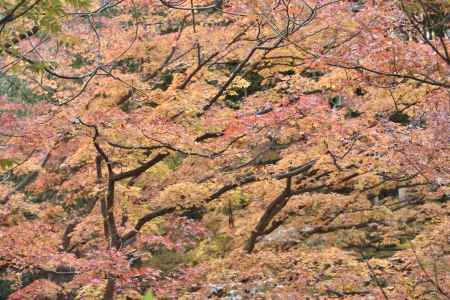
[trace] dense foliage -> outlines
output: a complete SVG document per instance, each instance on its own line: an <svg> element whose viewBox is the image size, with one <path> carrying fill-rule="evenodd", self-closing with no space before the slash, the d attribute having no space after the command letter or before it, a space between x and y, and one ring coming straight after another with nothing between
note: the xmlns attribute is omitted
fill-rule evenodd
<svg viewBox="0 0 450 300"><path fill-rule="evenodd" d="M228 0L224 1L184 0L3 0L0 7L0 299L143 299L196 299L215 298L240 299L306 299L310 297L353 299L448 299L450 295L450 20L449 0L329 0Z"/></svg>

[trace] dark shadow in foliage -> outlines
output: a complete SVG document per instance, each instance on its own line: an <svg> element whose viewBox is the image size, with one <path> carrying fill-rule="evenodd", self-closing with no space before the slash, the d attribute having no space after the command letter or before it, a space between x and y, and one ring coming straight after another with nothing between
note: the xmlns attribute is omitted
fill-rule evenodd
<svg viewBox="0 0 450 300"><path fill-rule="evenodd" d="M186 210L180 215L189 219L196 220L201 220L206 212L206 210L205 208L201 208L193 207L191 208Z"/></svg>
<svg viewBox="0 0 450 300"><path fill-rule="evenodd" d="M234 23L235 21L231 19L224 19L222 20L212 19L212 21L207 22L203 25L209 27L226 27Z"/></svg>
<svg viewBox="0 0 450 300"><path fill-rule="evenodd" d="M321 77L325 75L325 73L319 70L310 69L306 69L299 74L303 77L312 79L318 81Z"/></svg>
<svg viewBox="0 0 450 300"><path fill-rule="evenodd" d="M264 77L259 74L255 72L248 72L242 77L251 84L249 87L240 89L233 89L238 94L234 95L226 95L225 100L225 104L229 107L235 109L239 109L240 105L244 98L249 96L255 93L255 92L264 90L266 88L262 84Z"/></svg>
<svg viewBox="0 0 450 300"><path fill-rule="evenodd" d="M73 60L72 59L72 63L70 66L75 69L79 69L83 67L84 66L90 65L89 61L85 58L84 57L77 53L76 55L75 53Z"/></svg>
<svg viewBox="0 0 450 300"><path fill-rule="evenodd" d="M75 268L68 266L64 266L60 265L54 270L45 270L41 269L35 270L31 272L23 273L21 279L22 284L22 288L27 286L36 280L43 279L51 281L57 284L60 284L72 281L76 273Z"/></svg>
<svg viewBox="0 0 450 300"><path fill-rule="evenodd" d="M295 70L291 69L287 70L278 72L282 75L287 76L292 76L296 74Z"/></svg>
<svg viewBox="0 0 450 300"><path fill-rule="evenodd" d="M330 108L335 109L339 109L343 107L344 106L345 98L343 96L339 95L332 97L329 100L329 104Z"/></svg>
<svg viewBox="0 0 450 300"><path fill-rule="evenodd" d="M221 70L226 70L230 73L234 71L239 64L241 62L238 60L231 60L224 63L217 63L215 66L216 69Z"/></svg>
<svg viewBox="0 0 450 300"><path fill-rule="evenodd" d="M303 92L304 95L308 95L317 94L323 93L324 90L322 89L313 89L311 90L307 90Z"/></svg>
<svg viewBox="0 0 450 300"><path fill-rule="evenodd" d="M406 114L402 112L398 111L396 112L395 112L389 116L389 121L400 124L405 126L409 124L410 122L410 117Z"/></svg>
<svg viewBox="0 0 450 300"><path fill-rule="evenodd" d="M13 287L14 283L13 281L8 280L4 280L0 279L0 300L7 300L9 295L13 293L14 291Z"/></svg>
<svg viewBox="0 0 450 300"><path fill-rule="evenodd" d="M367 92L360 87L359 87L357 88L356 88L354 92L356 96L364 96Z"/></svg>
<svg viewBox="0 0 450 300"><path fill-rule="evenodd" d="M4 203L8 202L9 198L17 192L23 192L26 188L28 186L35 181L39 174L39 171L34 171L27 174L19 176L16 176L12 175L9 179L9 181L16 183L14 190L9 193L4 197L0 200L0 204L4 204Z"/></svg>
<svg viewBox="0 0 450 300"><path fill-rule="evenodd" d="M165 71L160 77L160 81L154 85L153 89L160 89L164 91L166 91L172 83L173 79L173 76L171 71Z"/></svg>
<svg viewBox="0 0 450 300"><path fill-rule="evenodd" d="M115 6L110 6L109 8L101 11L98 15L98 16L112 18L117 16L121 13L121 9L119 7ZM86 21L88 21L89 16L86 16Z"/></svg>
<svg viewBox="0 0 450 300"><path fill-rule="evenodd" d="M124 73L136 73L140 71L142 62L139 59L130 57L130 58L123 59L119 61L118 61L116 66Z"/></svg>
<svg viewBox="0 0 450 300"><path fill-rule="evenodd" d="M359 117L362 113L357 110L351 109L353 108L348 107L347 110L346 114L345 115L346 118L355 118Z"/></svg>
<svg viewBox="0 0 450 300"><path fill-rule="evenodd" d="M41 203L43 202L52 200L57 196L58 192L58 191L49 189L41 193L35 195L31 195L29 196L29 200L34 203Z"/></svg>
<svg viewBox="0 0 450 300"><path fill-rule="evenodd" d="M373 258L383 259L391 257L397 253L399 251L400 251L404 250L406 246L401 246L404 245L408 245L409 241L409 240L404 239L402 244L399 245L371 246L366 247L358 249L362 254L362 258L365 260L369 260Z"/></svg>
<svg viewBox="0 0 450 300"><path fill-rule="evenodd" d="M28 211L24 211L23 214L24 217L28 220L34 220L38 218L38 215L32 212Z"/></svg>
<svg viewBox="0 0 450 300"><path fill-rule="evenodd" d="M159 34L161 35L165 35L177 32L179 31L181 26L183 26L183 22L182 20L178 20L180 21L164 23L158 24L156 29Z"/></svg>
<svg viewBox="0 0 450 300"><path fill-rule="evenodd" d="M445 194L443 195L439 199L435 200L440 203L448 203L450 200L450 194Z"/></svg>
<svg viewBox="0 0 450 300"><path fill-rule="evenodd" d="M79 212L80 213L86 213L90 210L92 203L96 201L96 200L97 199L93 198L80 197L80 198L75 199L75 201L68 203L70 204L64 203L66 202L61 203L64 209L67 213Z"/></svg>

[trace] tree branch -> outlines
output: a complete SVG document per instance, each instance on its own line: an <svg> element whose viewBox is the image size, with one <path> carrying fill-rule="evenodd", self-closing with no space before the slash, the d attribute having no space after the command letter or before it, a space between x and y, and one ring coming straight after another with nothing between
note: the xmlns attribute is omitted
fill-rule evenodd
<svg viewBox="0 0 450 300"><path fill-rule="evenodd" d="M122 244L126 244L127 242L135 237L143 226L147 223L158 217L174 212L177 209L174 207L169 207L165 208L162 208L147 214L140 218L132 230L122 236L121 241L122 239Z"/></svg>
<svg viewBox="0 0 450 300"><path fill-rule="evenodd" d="M169 155L169 152L162 152L157 154L154 158L148 161L142 165L134 169L121 173L113 175L112 178L113 181L117 181L132 177L134 177L138 176L156 164L161 161Z"/></svg>

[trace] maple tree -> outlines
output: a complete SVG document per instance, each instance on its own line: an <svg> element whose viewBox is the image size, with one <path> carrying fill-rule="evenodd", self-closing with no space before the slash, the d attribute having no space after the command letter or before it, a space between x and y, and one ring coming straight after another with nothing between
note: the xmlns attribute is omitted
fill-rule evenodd
<svg viewBox="0 0 450 300"><path fill-rule="evenodd" d="M6 299L141 299L147 290L160 299L201 299L242 293L250 299L260 296L298 299L309 296L386 299L446 299L450 295L448 198L450 181L449 116L449 26L450 4L445 0L321 1L204 1L200 0L36 1L4 1L0 6L0 86L5 86L0 97L0 289Z"/></svg>

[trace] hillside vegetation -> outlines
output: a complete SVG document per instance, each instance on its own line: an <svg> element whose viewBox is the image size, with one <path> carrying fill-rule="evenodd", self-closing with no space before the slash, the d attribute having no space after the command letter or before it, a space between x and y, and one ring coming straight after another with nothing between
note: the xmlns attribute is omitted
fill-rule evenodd
<svg viewBox="0 0 450 300"><path fill-rule="evenodd" d="M374 299L450 299L450 4L449 0L271 0L1 0L0 13L0 299Z"/></svg>

